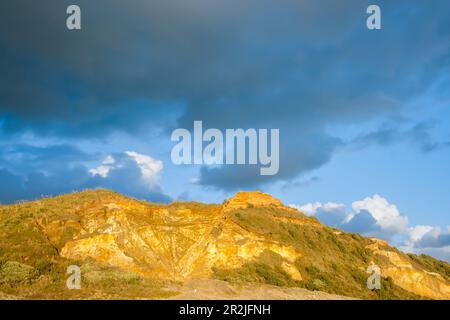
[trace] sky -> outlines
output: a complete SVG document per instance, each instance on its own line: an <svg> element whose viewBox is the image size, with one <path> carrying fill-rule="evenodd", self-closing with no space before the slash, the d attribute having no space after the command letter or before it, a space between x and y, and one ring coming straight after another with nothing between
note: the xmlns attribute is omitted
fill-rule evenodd
<svg viewBox="0 0 450 320"><path fill-rule="evenodd" d="M116 0L78 1L44 0L39 1L7 0L0 3L0 203L6 204L90 188L109 188L131 196L157 202L186 201L191 200L220 203L239 190L262 190L326 223L345 230L385 239L408 252L425 253L450 261L450 37L449 2L445 0L419 1L218 0ZM173 164L170 156L174 143L170 138L174 129L182 128L192 129L194 120L202 120L204 128L276 128L280 130L280 170L275 176L262 176L254 165L209 166ZM81 30L68 30L66 9L71 3L81 7ZM381 30L368 30L366 9L371 3L381 7Z"/></svg>

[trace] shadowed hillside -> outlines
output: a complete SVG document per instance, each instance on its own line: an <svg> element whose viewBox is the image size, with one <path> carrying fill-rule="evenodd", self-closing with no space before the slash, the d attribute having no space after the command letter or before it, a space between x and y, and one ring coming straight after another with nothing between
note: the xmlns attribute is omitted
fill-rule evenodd
<svg viewBox="0 0 450 320"><path fill-rule="evenodd" d="M450 264L425 256L406 255L381 240L366 238L328 227L296 210L285 206L277 199L259 192L241 192L221 205L209 205L193 202L176 202L169 205L154 204L129 198L107 190L97 190L77 193L15 205L0 206L0 297L49 298L163 298L176 297L180 292L185 299L184 285L199 280L215 279L212 284L226 281L229 286L259 287L270 285L271 290L290 290L291 298L307 298L296 287L318 292L365 299L416 299L421 298L450 299ZM80 265L82 273L82 290L68 290L65 286L67 265ZM382 275L381 290L369 290L366 284L367 276L366 269L372 262L380 266Z"/></svg>

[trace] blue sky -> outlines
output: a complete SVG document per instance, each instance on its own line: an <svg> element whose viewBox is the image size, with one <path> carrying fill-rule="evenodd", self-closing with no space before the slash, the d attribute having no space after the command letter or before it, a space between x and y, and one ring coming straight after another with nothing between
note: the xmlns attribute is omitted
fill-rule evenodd
<svg viewBox="0 0 450 320"><path fill-rule="evenodd" d="M8 203L89 188L103 187L152 201L195 200L209 202L221 202L239 190L263 190L338 227L386 239L408 251L429 253L450 260L450 160L450 26L448 1L332 1L256 0L240 1L174 0L156 1L133 0L126 3L117 0L77 1L82 13L82 30L68 31L65 26L67 1L47 0L36 2L17 0L0 3L0 203ZM275 176L261 177L252 166L203 167L172 165L170 133L177 128L192 128L193 120L202 120L206 128L280 128L280 172ZM366 28L366 7L377 3L382 9L382 30L370 31Z"/></svg>

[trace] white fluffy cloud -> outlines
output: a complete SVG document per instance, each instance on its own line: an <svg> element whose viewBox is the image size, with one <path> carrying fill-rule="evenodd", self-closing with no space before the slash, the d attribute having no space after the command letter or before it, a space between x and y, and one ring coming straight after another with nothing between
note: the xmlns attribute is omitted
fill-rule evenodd
<svg viewBox="0 0 450 320"><path fill-rule="evenodd" d="M330 202L322 204L318 202L301 205L289 205L303 212L307 215L316 217L324 223L335 227L339 227L345 230L353 232L358 232L370 236L377 236L385 239L389 239L399 233L406 232L408 223L407 217L401 215L399 211L395 205L391 204L384 198L376 194L363 200L352 202L352 211L348 211L344 204Z"/></svg>
<svg viewBox="0 0 450 320"><path fill-rule="evenodd" d="M110 170L114 168L115 166L116 160L110 155L109 155L102 161L101 165L95 168L89 170L89 171L93 176L98 175L102 177L102 178L106 178L108 175Z"/></svg>
<svg viewBox="0 0 450 320"><path fill-rule="evenodd" d="M366 198L360 201L356 201L352 203L352 214L348 217L348 221L352 220L355 216L364 212L368 212L375 220L377 224L383 230L390 233L398 233L407 231L408 219L406 216L402 216L399 211L395 205L391 204L384 198L376 194L374 196Z"/></svg>
<svg viewBox="0 0 450 320"><path fill-rule="evenodd" d="M409 245L416 247L433 247L450 246L450 225L446 230L442 230L440 227L424 226L417 226L409 229Z"/></svg>
<svg viewBox="0 0 450 320"><path fill-rule="evenodd" d="M148 188L153 188L158 182L163 169L163 162L146 155L140 154L136 152L131 151L127 151L126 154L130 157L135 160L141 171L143 181L150 187Z"/></svg>
<svg viewBox="0 0 450 320"><path fill-rule="evenodd" d="M445 230L443 230L439 227L421 225L416 226L408 229L408 234L409 236L404 245L400 247L401 250L417 254L427 254L450 262L450 226Z"/></svg>
<svg viewBox="0 0 450 320"><path fill-rule="evenodd" d="M409 237L409 242L414 243L420 240L427 234L431 232L437 228L430 226L419 225L408 229Z"/></svg>
<svg viewBox="0 0 450 320"><path fill-rule="evenodd" d="M330 202L323 204L319 202L314 202L316 203L309 203L304 205L300 205L290 204L289 206L294 208L305 213L305 214L309 216L313 216L322 211L329 212L337 210L345 210L345 206L344 204L334 203Z"/></svg>
<svg viewBox="0 0 450 320"><path fill-rule="evenodd" d="M120 169L127 169L130 161L140 169L140 179L147 188L151 190L156 187L161 175L163 168L163 163L161 160L155 159L150 156L131 151L128 151L123 153L107 156L98 167L89 170L92 176L99 176L103 178L109 178L113 172Z"/></svg>
<svg viewBox="0 0 450 320"><path fill-rule="evenodd" d="M443 231L440 227L421 225L410 227L408 225L408 218L400 212L396 205L389 203L388 200L376 194L372 196L353 202L351 206L351 210L348 210L344 204L330 202L326 203L315 202L302 205L289 205L310 216L314 216L324 223L331 226L337 227L349 232L357 232L366 236L377 237L387 240L394 244L399 246L404 251L418 254L423 253L429 254L444 260L450 261L450 227Z"/></svg>
<svg viewBox="0 0 450 320"><path fill-rule="evenodd" d="M334 227L338 227L342 224L346 217L346 208L344 204L329 202L323 204L319 202L309 203L304 205L300 205L290 204L289 206L303 212L309 216L314 216L326 224Z"/></svg>
<svg viewBox="0 0 450 320"><path fill-rule="evenodd" d="M168 203L172 199L165 194L159 184L159 182L163 169L163 162L150 156L138 153L134 151L128 151L126 152L110 154L96 167L89 170L89 178L83 186L85 188L105 188L115 190L121 193L142 199L146 199L151 201Z"/></svg>

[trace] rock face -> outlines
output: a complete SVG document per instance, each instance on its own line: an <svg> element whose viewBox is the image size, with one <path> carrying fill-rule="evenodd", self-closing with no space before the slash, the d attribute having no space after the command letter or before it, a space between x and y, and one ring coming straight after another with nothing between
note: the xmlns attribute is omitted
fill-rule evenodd
<svg viewBox="0 0 450 320"><path fill-rule="evenodd" d="M150 277L164 277L170 279L184 280L195 277L211 276L213 267L226 268L237 268L257 257L267 250L280 255L284 260L282 265L284 270L296 279L301 279L301 275L292 264L301 255L292 247L283 245L245 230L227 217L227 212L251 206L270 206L283 207L280 201L262 193L248 193L240 192L237 196L227 201L224 206L211 206L195 208L185 204L178 204L166 207L136 207L130 208L120 203L106 203L101 213L97 214L94 220L90 213L85 217L80 210L80 218L78 229L72 220L44 224L43 228L50 234L49 238L57 245L61 245L61 239L54 236L60 230L70 226L74 230L73 239L65 243L60 252L63 257L76 260L93 259Z"/></svg>
<svg viewBox="0 0 450 320"><path fill-rule="evenodd" d="M408 291L421 295L435 299L450 299L450 286L448 280L439 274L415 268L411 262L407 257L398 251L386 250L389 246L385 241L373 238L371 239L374 242L367 247L375 254L387 258L390 264L384 267L382 271L382 275L391 277L396 284Z"/></svg>
<svg viewBox="0 0 450 320"><path fill-rule="evenodd" d="M251 207L266 207L281 208L285 209L286 208L279 199L275 198L270 195L257 191L252 192L239 192L233 197L224 202L222 211L227 212L239 209L243 209Z"/></svg>
<svg viewBox="0 0 450 320"><path fill-rule="evenodd" d="M389 246L386 242L376 239L369 239L330 228L294 209L284 206L280 200L261 192L240 192L220 205L209 205L192 202L175 202L169 205L160 205L131 199L107 190L98 190L79 193L12 206L0 206L0 220L16 215L33 230L33 238L27 237L24 243L11 242L14 252L22 250L21 256L28 255L25 262L31 264L34 249L29 244L37 241L36 248L42 248L47 240L61 259L72 261L95 261L100 264L115 267L149 278L174 280L183 282L220 276L222 280L255 281L278 285L301 286L309 289L324 290L332 294L368 298L384 298L366 289L366 268L372 260L381 267L383 277L392 279L385 283L394 298L415 297L419 296L436 299L450 299L449 265L443 262L436 262L442 266L437 271L412 260L409 256ZM16 230L8 229L9 234L2 229L1 239L5 244ZM27 212L30 221L22 219ZM7 221L2 225L11 226L11 222Z"/></svg>

